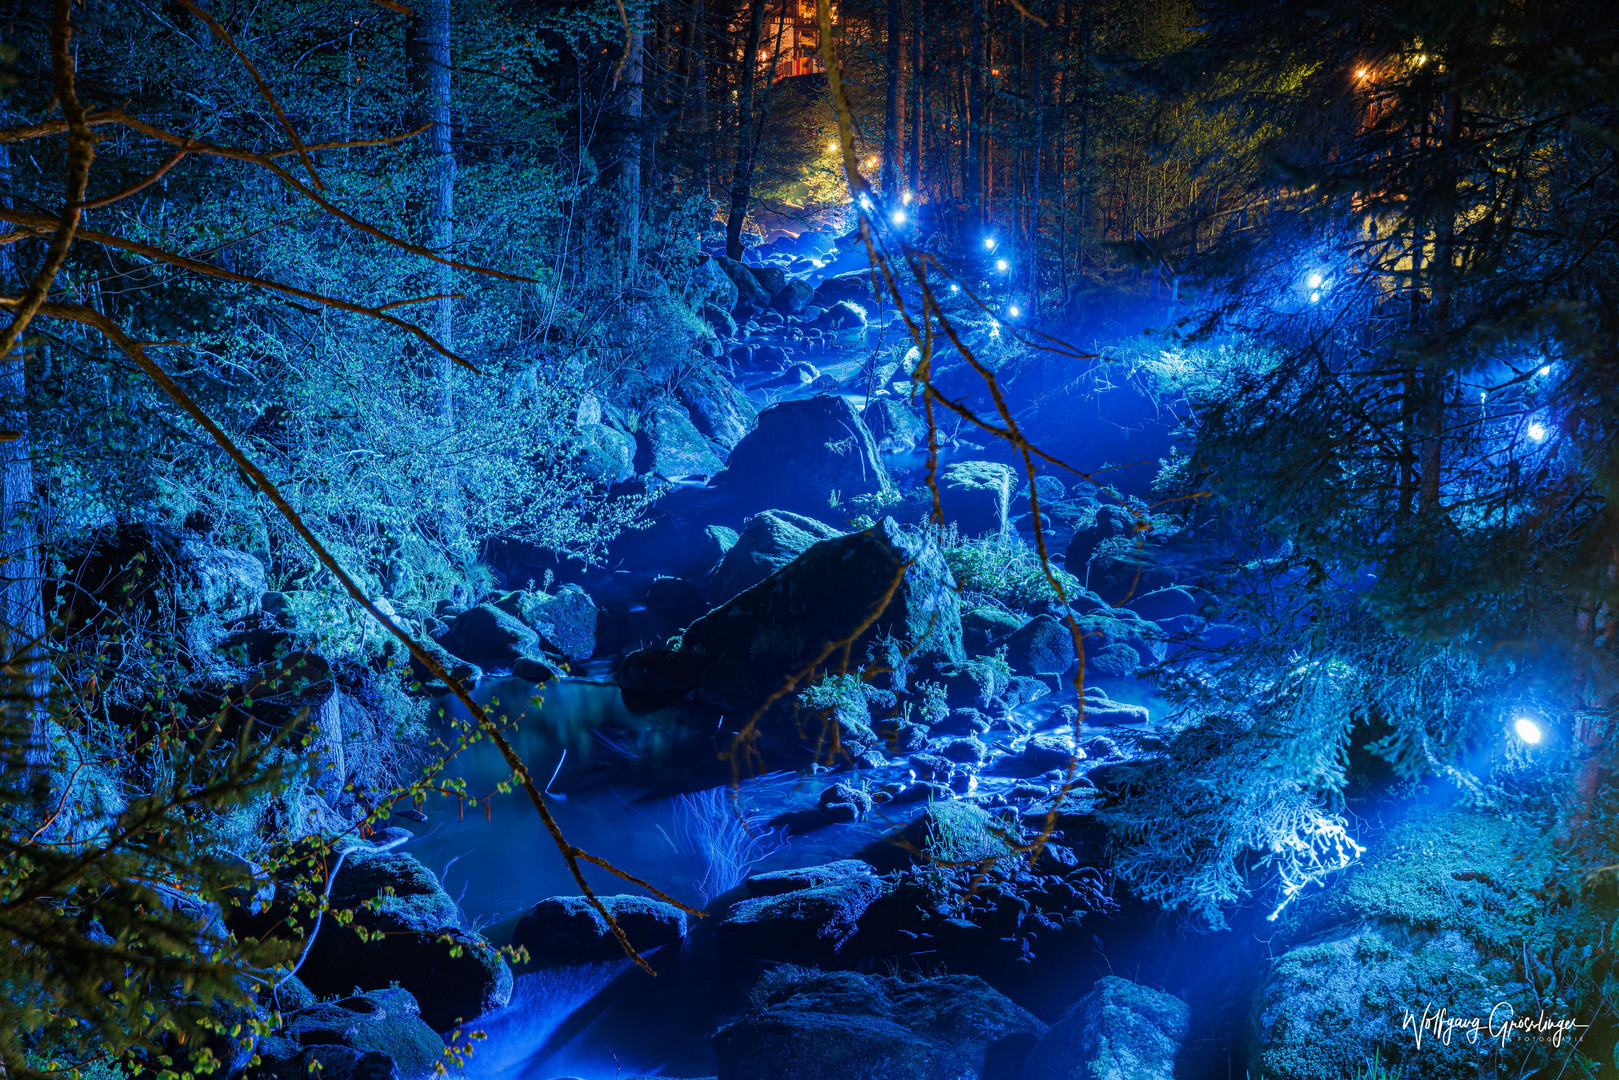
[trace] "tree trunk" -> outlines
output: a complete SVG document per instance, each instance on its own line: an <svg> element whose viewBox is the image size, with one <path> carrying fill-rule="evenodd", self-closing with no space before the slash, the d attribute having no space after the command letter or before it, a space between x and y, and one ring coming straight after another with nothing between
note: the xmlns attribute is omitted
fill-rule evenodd
<svg viewBox="0 0 1619 1080"><path fill-rule="evenodd" d="M885 119L880 184L883 196L891 202L895 198L900 170L896 157L898 152L900 125L901 34L902 16L902 0L887 0L887 30L886 51L887 73L885 101Z"/></svg>
<svg viewBox="0 0 1619 1080"><path fill-rule="evenodd" d="M639 270L639 236L641 217L644 42L642 4L632 3L625 7L629 23L621 67L611 101L606 176L618 197L618 211L622 216L618 251L624 259L625 282L633 281Z"/></svg>
<svg viewBox="0 0 1619 1080"><path fill-rule="evenodd" d="M1039 25L1035 24L1032 30L1034 37L1033 45L1032 72L1034 119L1034 136L1031 151L1032 162L1029 173L1028 256L1028 307L1031 318L1038 316L1040 308L1038 279L1040 182L1044 133L1044 116L1043 57L1045 38Z"/></svg>
<svg viewBox="0 0 1619 1080"><path fill-rule="evenodd" d="M984 30L984 0L972 0L969 36L969 59L967 67L967 99L966 103L967 143L964 173L964 195L967 206L968 224L975 228L984 223L984 183L982 158Z"/></svg>
<svg viewBox="0 0 1619 1080"><path fill-rule="evenodd" d="M921 157L922 151L921 134L923 84L923 48L922 44L923 0L915 0L916 8L911 39L911 69L910 96L907 119L909 123L907 190L920 200L921 184Z"/></svg>
<svg viewBox="0 0 1619 1080"><path fill-rule="evenodd" d="M417 219L421 221L421 245L447 257L454 244L454 196L456 168L451 141L451 29L449 0L421 0L407 28L406 45L409 84L417 104L411 126L430 125L425 135L428 154L428 174L425 189L414 198ZM449 350L455 349L453 301L446 296L456 290L454 269L434 262L432 292L442 297L431 302L430 328L435 337ZM453 424L452 361L439 355L437 412L446 429Z"/></svg>
<svg viewBox="0 0 1619 1080"><path fill-rule="evenodd" d="M0 661L8 680L8 693L26 693L31 721L26 758L32 765L43 765L48 759L43 703L50 685L43 647L45 626L37 506L29 433L26 364L22 350L15 347L0 360L0 479ZM16 245L0 245L0 292L18 296L26 285L15 264ZM0 145L0 203L11 209L11 159L8 146Z"/></svg>
<svg viewBox="0 0 1619 1080"><path fill-rule="evenodd" d="M730 210L727 226L727 253L730 258L740 259L743 252L741 233L751 196L754 142L753 137L756 67L765 11L765 0L750 0L748 33L743 53L740 78L736 156L730 200Z"/></svg>

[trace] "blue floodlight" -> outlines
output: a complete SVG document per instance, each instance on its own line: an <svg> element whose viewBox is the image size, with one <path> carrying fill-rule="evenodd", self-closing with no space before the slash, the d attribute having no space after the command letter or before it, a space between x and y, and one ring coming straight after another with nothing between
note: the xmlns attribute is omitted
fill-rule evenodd
<svg viewBox="0 0 1619 1080"><path fill-rule="evenodd" d="M1514 722L1514 730L1519 739L1528 744L1538 744L1544 738L1538 723L1527 717L1519 717Z"/></svg>
<svg viewBox="0 0 1619 1080"><path fill-rule="evenodd" d="M1020 308L1016 305L1010 305L1008 308L1008 316L1012 318L1017 318L1020 314Z"/></svg>
<svg viewBox="0 0 1619 1080"><path fill-rule="evenodd" d="M996 260L996 269L1001 272L1005 272L1009 269L1009 264L1005 258Z"/></svg>
<svg viewBox="0 0 1619 1080"><path fill-rule="evenodd" d="M1547 428L1537 421L1529 424L1526 432L1530 440L1536 442L1540 442L1545 440L1549 434Z"/></svg>
<svg viewBox="0 0 1619 1080"><path fill-rule="evenodd" d="M891 215L892 222L896 225L904 225L908 217L903 210L896 209Z"/></svg>

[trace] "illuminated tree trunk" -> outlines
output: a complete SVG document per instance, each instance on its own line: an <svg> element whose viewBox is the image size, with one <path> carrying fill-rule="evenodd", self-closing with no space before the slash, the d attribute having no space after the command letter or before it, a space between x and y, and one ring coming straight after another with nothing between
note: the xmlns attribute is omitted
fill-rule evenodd
<svg viewBox="0 0 1619 1080"><path fill-rule="evenodd" d="M887 68L883 154L880 184L883 196L891 200L895 198L900 172L896 158L899 144L900 114L901 42L902 0L887 0L887 27L886 56Z"/></svg>
<svg viewBox="0 0 1619 1080"><path fill-rule="evenodd" d="M1039 234L1040 185L1044 134L1044 115L1043 56L1045 39L1038 24L1034 25L1032 76L1034 119L1034 136L1030 154L1032 161L1029 174L1028 251L1028 306L1031 317L1037 317L1040 309L1038 276Z"/></svg>
<svg viewBox="0 0 1619 1080"><path fill-rule="evenodd" d="M921 157L922 151L921 134L923 87L923 51L922 40L923 0L917 0L911 40L911 67L910 96L908 109L909 133L907 162L908 170L907 190L919 196L921 189Z"/></svg>
<svg viewBox="0 0 1619 1080"><path fill-rule="evenodd" d="M749 27L743 54L739 93L736 156L730 200L730 210L727 226L727 253L730 258L740 259L743 253L741 238L743 224L750 200L754 152L754 101L757 61L765 11L765 0L750 0Z"/></svg>
<svg viewBox="0 0 1619 1080"><path fill-rule="evenodd" d="M983 130L984 0L972 0L969 36L969 58L967 74L966 117L966 159L964 171L964 195L967 205L969 226L981 226L984 220Z"/></svg>
<svg viewBox="0 0 1619 1080"><path fill-rule="evenodd" d="M48 670L43 651L45 625L36 493L32 466L26 368L23 350L15 348L0 360L0 661L13 688L20 683L34 700L28 705L32 718L27 758L38 765L47 759L41 704L48 689ZM16 245L0 245L0 291L12 296L20 295L26 285L15 263ZM9 148L0 144L0 203L11 209L11 161Z"/></svg>
<svg viewBox="0 0 1619 1080"><path fill-rule="evenodd" d="M427 125L428 174L425 188L414 197L416 216L422 221L421 243L436 253L449 256L454 242L454 198L456 169L452 146L451 45L450 0L424 0L414 5L415 14L408 24L406 42L408 80L416 102L412 126ZM455 270L442 264L433 263L433 292L441 297L431 302L430 326L435 337L450 351L455 349L453 301L446 295L456 291ZM446 357L437 357L438 383L437 411L445 427L453 426L452 362Z"/></svg>

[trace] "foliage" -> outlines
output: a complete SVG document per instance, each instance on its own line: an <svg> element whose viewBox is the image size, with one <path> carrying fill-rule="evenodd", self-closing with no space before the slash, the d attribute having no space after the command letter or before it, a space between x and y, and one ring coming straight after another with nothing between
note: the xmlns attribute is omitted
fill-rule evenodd
<svg viewBox="0 0 1619 1080"><path fill-rule="evenodd" d="M1028 611L1058 603L1057 593L1052 587L1037 552L1014 534L963 538L952 524L945 529L939 541L946 561L961 591L1014 611ZM1057 579L1066 597L1073 598L1083 591L1081 583L1063 569L1051 565L1048 572Z"/></svg>
<svg viewBox="0 0 1619 1080"><path fill-rule="evenodd" d="M109 739L90 730L99 726L96 694L75 694L59 682L45 702L32 695L32 683L15 663L6 663L0 711L0 891L0 1063L10 1076L95 1075L116 1061L160 1077L210 1074L239 1061L264 1022L254 1005L254 974L291 962L291 945L278 939L239 939L225 928L219 911L250 901L264 886L263 874L222 843L221 823L262 797L286 790L305 766L283 752L293 728L267 739L248 730L233 736L208 716L188 722L183 711L153 710ZM41 723L51 739L44 761L30 750Z"/></svg>

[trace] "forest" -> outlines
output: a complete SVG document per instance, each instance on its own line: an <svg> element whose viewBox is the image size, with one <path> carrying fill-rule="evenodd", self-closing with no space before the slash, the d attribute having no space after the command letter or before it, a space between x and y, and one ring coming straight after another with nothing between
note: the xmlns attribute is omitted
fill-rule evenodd
<svg viewBox="0 0 1619 1080"><path fill-rule="evenodd" d="M1596 0L1133 0L0 0L0 1076L33 1080L1465 1080L1619 1080L1619 46L1619 7Z"/></svg>

